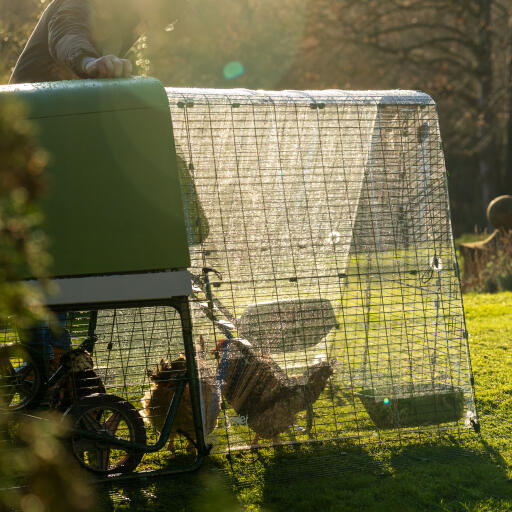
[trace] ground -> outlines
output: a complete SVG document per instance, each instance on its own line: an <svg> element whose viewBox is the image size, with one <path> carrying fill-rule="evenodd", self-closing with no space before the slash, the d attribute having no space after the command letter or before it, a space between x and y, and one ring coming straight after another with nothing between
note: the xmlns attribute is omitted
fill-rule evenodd
<svg viewBox="0 0 512 512"><path fill-rule="evenodd" d="M512 511L512 351L508 349L512 340L512 292L491 295L471 294L464 296L475 382L476 400L482 428L480 434L429 436L391 441L383 445L345 450L327 446L317 450L284 448L239 456L231 462L236 472L243 471L251 477L236 485L226 476L231 464L224 458L210 459L200 472L183 477L163 477L142 482L97 487L106 510L165 511L231 511L242 510L267 511L395 511Z"/></svg>

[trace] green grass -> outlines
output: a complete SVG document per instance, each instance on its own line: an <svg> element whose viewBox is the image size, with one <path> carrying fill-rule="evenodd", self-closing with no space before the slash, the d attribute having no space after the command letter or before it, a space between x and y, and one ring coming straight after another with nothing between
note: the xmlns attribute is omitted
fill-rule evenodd
<svg viewBox="0 0 512 512"><path fill-rule="evenodd" d="M289 446L236 455L231 462L241 485L236 486L225 476L231 465L224 456L211 457L199 472L191 475L151 479L134 484L120 483L108 488L99 487L101 501L107 510L166 511L233 511L237 510L294 511L512 511L512 349L512 292L491 295L468 295L464 297L475 382L477 405L482 426L481 434L444 434L428 433L374 440L360 445L355 441L336 446Z"/></svg>

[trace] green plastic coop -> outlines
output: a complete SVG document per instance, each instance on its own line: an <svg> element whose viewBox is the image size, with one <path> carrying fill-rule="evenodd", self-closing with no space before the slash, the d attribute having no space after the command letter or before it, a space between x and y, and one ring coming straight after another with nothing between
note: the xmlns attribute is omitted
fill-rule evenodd
<svg viewBox="0 0 512 512"><path fill-rule="evenodd" d="M196 439L197 454L195 460L164 468L168 474L197 468L207 451L203 438L197 371L194 358L189 302L192 291L185 211L181 196L180 177L167 95L162 84L151 77L114 80L93 80L0 86L0 104L16 100L25 106L28 118L35 127L39 144L50 156L46 174L49 187L41 204L51 260L50 277L55 286L44 289L46 306L65 313L59 320L65 323L73 348L87 350L92 361L88 377L80 379L83 372L63 365L47 382L64 390L68 376L72 381L72 390L85 389L60 408L87 407L88 399L98 400L93 408L96 420L88 435L99 435L100 442L82 442L75 430L72 439L73 451L82 465L98 473L111 475L134 469L145 453L155 453L163 447L169 435L145 425L137 408L152 386L148 375L163 358L173 359L186 354L186 372L182 374L175 403L179 404L186 383L193 416L189 434ZM16 324L0 326L0 347L12 362L4 374L9 378L33 367L39 377L44 373L35 362L49 355L45 344L56 346L58 341L46 325L36 326L36 333L21 331ZM48 383L31 379L33 394L15 387L11 395L22 404L38 401L38 385L43 391L43 405L54 408L50 392L43 388ZM94 456L104 446L107 430L117 450L106 449L101 459ZM178 405L166 408L170 430ZM26 339L31 351L10 352ZM79 418L67 409L74 427L80 429ZM29 283L38 286L33 276L25 275ZM98 407L106 419L99 424ZM100 384L93 390L90 375Z"/></svg>
<svg viewBox="0 0 512 512"><path fill-rule="evenodd" d="M50 250L53 261L52 272L53 277L86 276L183 269L189 267L189 256L168 101L162 85L155 79L142 78L125 80L99 80L6 86L0 88L0 102L8 101L14 97L25 104L30 118L36 126L41 146L49 153L50 161L47 171L49 189L44 199L45 230L50 240Z"/></svg>

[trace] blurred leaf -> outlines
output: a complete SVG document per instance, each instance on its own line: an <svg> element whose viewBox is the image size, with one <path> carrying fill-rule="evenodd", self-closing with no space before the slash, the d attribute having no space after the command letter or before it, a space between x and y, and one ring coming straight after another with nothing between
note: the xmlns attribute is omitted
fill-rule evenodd
<svg viewBox="0 0 512 512"><path fill-rule="evenodd" d="M45 277L48 259L45 249L45 237L41 230L42 217L36 204L45 188L44 171L46 160L45 153L34 143L32 126L27 120L22 106L16 103L4 103L0 107L0 323L4 325L10 323L22 328L28 327L37 319L42 319L48 316L37 292L21 280L27 267L34 276ZM0 488L4 490L0 495L0 511L16 509L25 512L84 512L96 509L88 478L83 472L68 448L66 438L67 430L59 415L37 417L26 415L19 416L5 410L0 403Z"/></svg>

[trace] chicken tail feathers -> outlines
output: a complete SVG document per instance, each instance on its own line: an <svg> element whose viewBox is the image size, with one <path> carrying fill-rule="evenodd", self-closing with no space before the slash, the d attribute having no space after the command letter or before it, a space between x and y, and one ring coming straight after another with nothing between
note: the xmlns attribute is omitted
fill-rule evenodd
<svg viewBox="0 0 512 512"><path fill-rule="evenodd" d="M323 391L329 378L334 374L334 369L336 362L334 358L331 362L323 361L309 369L309 376L305 388L305 398L308 405L312 405L319 397Z"/></svg>

